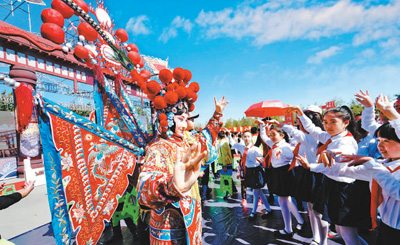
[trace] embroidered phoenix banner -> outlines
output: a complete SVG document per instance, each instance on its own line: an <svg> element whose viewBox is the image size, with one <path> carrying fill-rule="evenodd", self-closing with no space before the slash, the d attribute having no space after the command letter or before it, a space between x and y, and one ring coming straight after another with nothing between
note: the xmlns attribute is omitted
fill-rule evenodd
<svg viewBox="0 0 400 245"><path fill-rule="evenodd" d="M40 98L40 130L43 147L43 152L48 190L48 195L52 217L53 228L57 244L69 244L71 240L70 224L74 230L78 232L76 238L77 244L96 244L100 237L104 228L104 220L110 220L118 204L118 198L122 196L128 184L127 174L132 174L136 163L136 155L143 155L143 150L135 145L90 121L50 101Z"/></svg>

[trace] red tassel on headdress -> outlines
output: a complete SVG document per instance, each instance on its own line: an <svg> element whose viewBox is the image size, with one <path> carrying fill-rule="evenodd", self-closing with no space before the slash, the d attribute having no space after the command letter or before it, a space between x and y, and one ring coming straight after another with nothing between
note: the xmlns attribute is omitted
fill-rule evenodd
<svg viewBox="0 0 400 245"><path fill-rule="evenodd" d="M118 95L116 96L120 96L121 92L122 79L120 74L118 73L116 76L114 83L115 85L115 93Z"/></svg>
<svg viewBox="0 0 400 245"><path fill-rule="evenodd" d="M16 104L16 109L17 127L17 131L20 133L27 128L28 125L32 116L33 108L33 95L31 89L26 86L27 85L22 84L21 85L17 87L14 91L15 92Z"/></svg>
<svg viewBox="0 0 400 245"><path fill-rule="evenodd" d="M94 65L93 70L94 74L94 78L97 79L99 84L103 87L104 87L104 78L102 70L100 66L100 65L96 64L98 65Z"/></svg>

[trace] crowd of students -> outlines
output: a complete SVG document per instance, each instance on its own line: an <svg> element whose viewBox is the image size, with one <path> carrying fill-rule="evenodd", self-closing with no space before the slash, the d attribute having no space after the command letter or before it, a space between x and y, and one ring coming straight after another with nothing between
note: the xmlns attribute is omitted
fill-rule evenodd
<svg viewBox="0 0 400 245"><path fill-rule="evenodd" d="M227 144L224 134L228 136L231 149L241 154L241 159L238 170L238 176L241 180L242 206L246 206L246 188L253 189L253 206L249 219L255 219L260 198L265 206L265 212L261 215L266 218L271 210L266 197L261 190L266 183L270 197L276 195L281 209L284 227L276 232L276 237L291 238L295 232L303 230L304 221L292 199L296 199L297 203L306 202L313 237L311 244L327 245L329 225L333 226L347 244L367 244L358 234L358 229L367 230L378 227L378 236L376 244L397 244L400 237L400 151L400 98L394 103L381 95L377 97L375 103L379 113L379 118L375 117L375 105L366 90L355 94L356 98L365 108L361 115L354 116L350 108L346 106L329 109L322 116L322 110L317 106L312 105L303 111L299 106L289 106L286 113L296 113L296 127L268 118L255 121L259 126L259 140L262 139L260 148L253 138L255 132L245 131L240 138L226 130L222 131L218 148L223 153L223 145ZM297 222L293 230L291 214Z"/></svg>

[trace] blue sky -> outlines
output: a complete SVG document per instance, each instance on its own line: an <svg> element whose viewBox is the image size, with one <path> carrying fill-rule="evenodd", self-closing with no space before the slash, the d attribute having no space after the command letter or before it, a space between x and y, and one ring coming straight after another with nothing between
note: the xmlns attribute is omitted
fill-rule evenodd
<svg viewBox="0 0 400 245"><path fill-rule="evenodd" d="M368 89L374 98L380 93L391 96L400 92L398 88L400 73L400 1L293 1L289 0L255 1L117 1L105 0L105 4L117 28L125 28L129 34L129 42L134 42L139 48L139 53L164 59L168 58L170 67L182 67L192 71L192 80L200 83L200 90L195 112L201 115L197 122L203 123L207 121L214 109L213 97L221 98L224 94L230 102L225 111L225 119L229 118L238 119L244 116L244 111L252 104L265 100L279 100L285 103L306 106L310 104L322 105L333 99L340 99L350 103L358 89ZM40 32L40 11L46 7L31 5L34 32ZM6 21L10 23L19 21L14 16ZM50 1L45 1L49 8ZM92 4L96 1L86 1Z"/></svg>

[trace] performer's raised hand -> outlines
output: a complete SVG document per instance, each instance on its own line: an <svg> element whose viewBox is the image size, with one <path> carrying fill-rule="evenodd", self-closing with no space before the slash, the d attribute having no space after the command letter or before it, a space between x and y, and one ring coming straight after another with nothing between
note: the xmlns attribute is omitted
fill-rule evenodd
<svg viewBox="0 0 400 245"><path fill-rule="evenodd" d="M180 191L184 193L190 190L193 185L197 180L199 176L201 167L201 160L206 156L207 152L205 151L201 152L201 146L198 142L194 142L187 153L183 157L181 161L180 151L178 147L177 154L177 159L174 168L174 176L173 180L175 185L178 189Z"/></svg>
<svg viewBox="0 0 400 245"><path fill-rule="evenodd" d="M214 96L215 106L216 107L215 110L217 113L221 113L223 112L225 107L225 106L230 102L225 100L225 96L223 96L218 102Z"/></svg>

